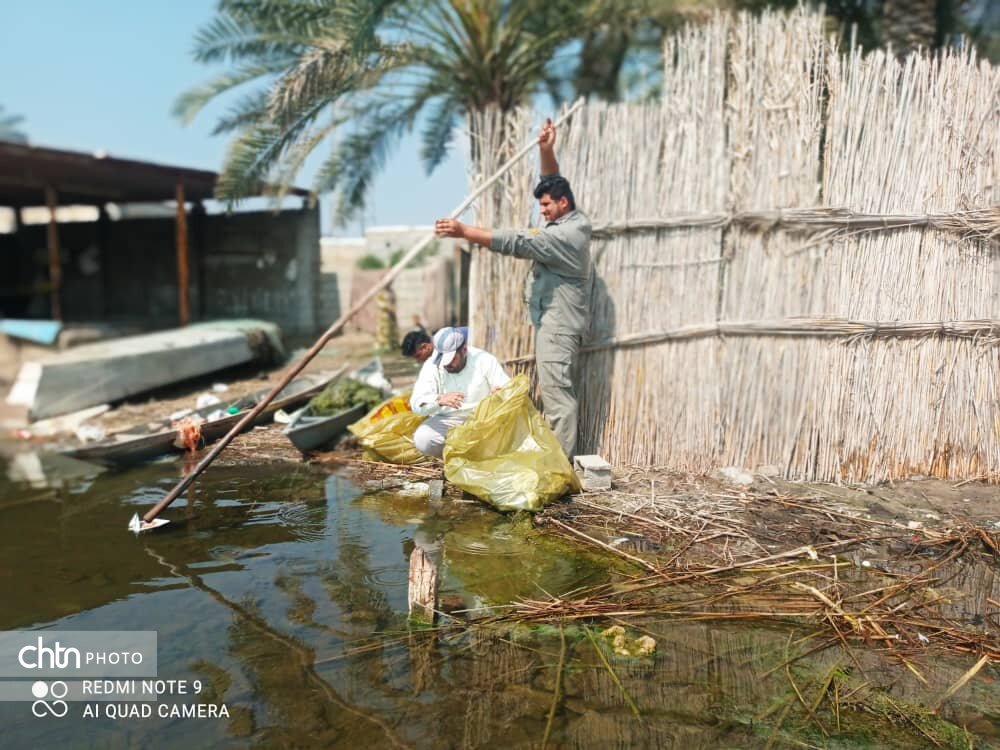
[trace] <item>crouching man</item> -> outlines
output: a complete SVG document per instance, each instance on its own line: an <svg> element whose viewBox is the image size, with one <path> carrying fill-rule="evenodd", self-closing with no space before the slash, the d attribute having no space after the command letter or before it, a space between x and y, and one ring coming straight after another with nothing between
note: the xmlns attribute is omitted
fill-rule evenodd
<svg viewBox="0 0 1000 750"><path fill-rule="evenodd" d="M433 337L434 351L422 369L413 390L410 402L413 412L428 417L415 432L413 438L415 447L426 455L441 457L448 432L454 427L464 422L472 415L480 401L492 392L508 383L510 379L496 358L486 351L466 345L467 328L442 328Z"/></svg>

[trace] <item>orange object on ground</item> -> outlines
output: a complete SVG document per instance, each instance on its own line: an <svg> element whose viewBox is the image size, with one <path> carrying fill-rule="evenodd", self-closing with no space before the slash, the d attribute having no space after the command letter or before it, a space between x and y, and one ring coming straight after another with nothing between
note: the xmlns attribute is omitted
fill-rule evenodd
<svg viewBox="0 0 1000 750"><path fill-rule="evenodd" d="M178 423L175 426L179 433L178 438L174 441L178 448L183 448L192 453L196 451L199 445L201 438L201 432L200 425L205 421L200 418L193 418L189 416L184 418Z"/></svg>

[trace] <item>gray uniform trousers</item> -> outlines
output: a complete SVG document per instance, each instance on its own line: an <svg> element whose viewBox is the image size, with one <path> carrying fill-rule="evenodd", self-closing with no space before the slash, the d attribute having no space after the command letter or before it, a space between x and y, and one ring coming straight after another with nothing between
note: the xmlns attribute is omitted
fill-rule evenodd
<svg viewBox="0 0 1000 750"><path fill-rule="evenodd" d="M578 404L575 383L581 338L576 334L548 332L544 325L535 331L535 359L544 412L565 454L571 461L575 454L578 430Z"/></svg>

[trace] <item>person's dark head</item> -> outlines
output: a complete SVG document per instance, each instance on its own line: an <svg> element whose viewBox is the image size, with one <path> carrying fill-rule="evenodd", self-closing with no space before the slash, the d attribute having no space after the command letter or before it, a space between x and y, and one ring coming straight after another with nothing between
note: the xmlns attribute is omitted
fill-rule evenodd
<svg viewBox="0 0 1000 750"><path fill-rule="evenodd" d="M575 200L568 181L560 175L550 175L542 178L534 190L534 197L539 200L540 211L546 221L554 221L569 212L576 209Z"/></svg>
<svg viewBox="0 0 1000 750"><path fill-rule="evenodd" d="M405 356L414 358L421 363L425 361L430 357L434 350L432 339L425 331L417 330L408 333L404 336L401 346L401 353Z"/></svg>

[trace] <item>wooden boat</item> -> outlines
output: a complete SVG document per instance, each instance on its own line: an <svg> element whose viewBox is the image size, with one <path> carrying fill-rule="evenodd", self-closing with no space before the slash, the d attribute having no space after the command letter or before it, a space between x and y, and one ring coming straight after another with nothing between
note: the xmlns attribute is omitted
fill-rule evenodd
<svg viewBox="0 0 1000 750"><path fill-rule="evenodd" d="M178 447L180 432L167 421L142 426L114 434L101 441L62 452L74 458L108 464L123 465L147 461L166 454L182 452L183 448ZM275 412L281 409L295 409L303 405L323 390L335 377L312 378L304 377L295 380L279 393L276 397L246 429L271 421ZM199 416L205 418L214 412L235 406L240 412L200 424L201 444L207 445L222 437L246 415L270 389L265 389L230 404L218 404L193 411L190 416Z"/></svg>
<svg viewBox="0 0 1000 750"><path fill-rule="evenodd" d="M214 321L171 330L85 344L29 361L24 359L7 400L11 405L27 407L32 421L76 411L91 406L118 401L132 395L236 365L271 358L280 345L280 330L272 323L256 321Z"/></svg>
<svg viewBox="0 0 1000 750"><path fill-rule="evenodd" d="M311 405L299 411L283 432L296 448L303 452L314 450L330 443L345 430L347 426L360 419L365 415L366 411L364 404L358 404L336 414L327 416L318 416L313 413Z"/></svg>
<svg viewBox="0 0 1000 750"><path fill-rule="evenodd" d="M296 414L283 432L298 450L304 452L315 450L331 443L352 423L362 418L366 412L365 405L359 404L332 415L321 416L314 414L312 401L306 407ZM351 373L348 377L359 380L377 382L381 379L380 387L386 384L380 358L376 358L366 365Z"/></svg>

